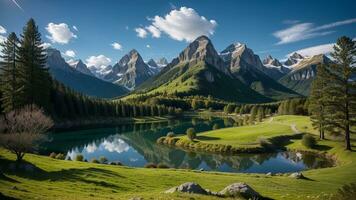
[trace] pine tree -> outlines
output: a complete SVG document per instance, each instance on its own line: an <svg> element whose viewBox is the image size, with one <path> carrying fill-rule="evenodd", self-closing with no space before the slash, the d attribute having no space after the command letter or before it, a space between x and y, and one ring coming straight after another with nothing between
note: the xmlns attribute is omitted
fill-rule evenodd
<svg viewBox="0 0 356 200"><path fill-rule="evenodd" d="M309 108L308 108L313 127L319 130L319 135L320 139L325 139L325 136L324 131L325 133L326 118L325 118L327 114L326 111L326 100L327 96L325 94L324 87L325 89L329 77L326 70L327 65L319 65L317 68L317 75L315 79L312 84L311 89L309 100Z"/></svg>
<svg viewBox="0 0 356 200"><path fill-rule="evenodd" d="M4 112L9 112L12 110L16 110L23 106L23 102L21 99L21 95L23 87L19 83L19 63L17 58L18 54L19 46L19 41L15 33L11 32L8 37L1 45L3 48L1 58L4 60L0 64L0 78L1 82L0 87L2 95L1 99L2 107L4 110Z"/></svg>
<svg viewBox="0 0 356 200"><path fill-rule="evenodd" d="M331 82L325 87L324 91L328 97L327 108L328 115L327 122L328 126L328 130L332 132L343 132L345 139L345 146L346 150L351 150L350 137L350 133L354 131L350 130L352 126L356 125L356 93L355 95L356 87L356 83L352 79L352 75L355 75L356 70L354 66L356 62L356 42L349 38L344 36L339 38L334 48L334 52L331 54L334 59L336 64L331 65L329 73L330 78Z"/></svg>
<svg viewBox="0 0 356 200"><path fill-rule="evenodd" d="M20 72L20 84L23 85L23 94L22 98L25 102L25 104L33 105L35 104L46 109L49 107L50 95L51 79L47 68L45 68L46 56L43 48L41 45L41 36L38 30L38 28L33 19L30 19L25 26L21 41L21 46L19 49L19 60L21 61Z"/></svg>
<svg viewBox="0 0 356 200"><path fill-rule="evenodd" d="M250 116L249 120L250 124L253 124L255 121L257 114L258 110L257 106L253 106L250 112Z"/></svg>

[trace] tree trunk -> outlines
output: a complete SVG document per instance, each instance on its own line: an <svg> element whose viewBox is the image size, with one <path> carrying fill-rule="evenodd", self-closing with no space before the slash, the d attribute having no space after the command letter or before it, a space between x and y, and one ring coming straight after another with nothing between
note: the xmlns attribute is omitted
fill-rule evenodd
<svg viewBox="0 0 356 200"><path fill-rule="evenodd" d="M347 125L345 132L345 138L346 148L344 149L348 150L351 150L350 135L349 125L348 127Z"/></svg>
<svg viewBox="0 0 356 200"><path fill-rule="evenodd" d="M320 139L323 140L325 139L324 130L322 127L320 134L322 135L320 135Z"/></svg>

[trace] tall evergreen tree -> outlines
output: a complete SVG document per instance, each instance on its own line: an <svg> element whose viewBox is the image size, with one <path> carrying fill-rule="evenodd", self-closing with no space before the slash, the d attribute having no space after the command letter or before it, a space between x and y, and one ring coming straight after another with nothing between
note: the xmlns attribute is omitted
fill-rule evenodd
<svg viewBox="0 0 356 200"><path fill-rule="evenodd" d="M317 68L317 75L315 80L314 80L312 84L311 89L309 100L309 106L308 108L313 127L319 130L319 135L320 139L325 139L325 135L326 117L327 114L326 109L326 103L327 99L325 98L328 98L324 89L328 83L329 76L326 70L327 65L323 64L324 65L319 65Z"/></svg>
<svg viewBox="0 0 356 200"><path fill-rule="evenodd" d="M23 87L19 83L19 79L20 77L18 67L19 69L19 63L17 57L18 52L19 48L19 41L15 33L11 32L8 37L1 45L3 48L1 57L3 61L0 64L0 78L1 82L0 87L2 95L1 99L2 107L4 110L4 112L7 112L18 109L24 104L21 98L21 95Z"/></svg>
<svg viewBox="0 0 356 200"><path fill-rule="evenodd" d="M19 49L19 59L21 62L19 69L21 75L19 80L21 85L23 85L23 94L22 98L25 102L25 104L31 105L35 104L48 110L50 99L50 95L51 79L47 68L45 68L46 58L45 52L42 46L41 38L41 34L39 33L38 28L33 19L30 19L24 28L23 33L21 41L21 46Z"/></svg>
<svg viewBox="0 0 356 200"><path fill-rule="evenodd" d="M334 48L334 52L331 54L334 59L336 64L331 66L331 70L329 72L330 79L331 81L324 90L328 96L328 119L327 117L328 130L334 132L343 132L345 139L345 146L346 150L351 150L350 137L350 133L352 132L351 127L356 125L356 82L352 78L355 74L356 70L355 66L356 60L356 42L349 38L344 36L339 38Z"/></svg>

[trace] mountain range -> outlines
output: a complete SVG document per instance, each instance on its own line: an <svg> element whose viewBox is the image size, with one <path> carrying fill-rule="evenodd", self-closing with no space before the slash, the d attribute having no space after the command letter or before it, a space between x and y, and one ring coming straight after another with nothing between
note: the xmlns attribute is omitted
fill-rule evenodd
<svg viewBox="0 0 356 200"><path fill-rule="evenodd" d="M87 68L85 64L80 61L74 65L70 66L64 59L61 55L60 51L52 48L46 49L47 59L46 65L49 71L53 78L76 91L87 95L92 96L106 98L111 98L115 97L120 96L127 93L128 91L127 89L118 85L112 84L114 83L107 82L95 77L91 74L86 74L88 71L84 69Z"/></svg>
<svg viewBox="0 0 356 200"><path fill-rule="evenodd" d="M137 50L131 50L112 66L87 66L80 60L70 60L66 63L57 50L48 49L48 66L53 76L60 81L76 90L92 96L101 96L110 97L119 96L132 91L129 95L142 94L152 95L173 94L178 96L207 95L220 99L245 103L264 102L308 95L311 83L316 73L316 66L321 63L331 62L324 54L311 57L304 57L297 53L291 54L284 63L269 55L262 61L246 44L236 43L229 45L222 51L218 53L209 38L205 36L200 36L186 47L180 54L169 63L163 58L156 61L152 59L145 62ZM94 88L86 89L79 82L85 76L85 85L92 84L99 84L100 91ZM76 77L76 79L70 78L66 73Z"/></svg>

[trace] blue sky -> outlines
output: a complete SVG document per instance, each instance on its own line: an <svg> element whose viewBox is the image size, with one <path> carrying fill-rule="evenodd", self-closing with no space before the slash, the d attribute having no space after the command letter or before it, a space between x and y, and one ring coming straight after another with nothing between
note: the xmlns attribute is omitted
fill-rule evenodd
<svg viewBox="0 0 356 200"><path fill-rule="evenodd" d="M252 1L223 1L213 0L181 1L145 0L116 1L104 0L77 1L61 0L0 0L0 36L4 37L10 32L21 33L23 26L30 17L34 18L38 25L44 41L64 53L68 50L66 59L70 59L70 56L95 63L109 62L114 63L130 50L134 48L138 50L144 59L164 57L172 59L198 34L204 33L210 37L216 49L220 51L233 42L239 42L244 43L263 59L268 54L281 59L291 52L311 47L316 47L303 52L310 53L329 51L331 45L339 36L344 35L354 38L356 37L356 1L352 0L322 1ZM114 49L113 43L119 43L114 46L120 49Z"/></svg>

